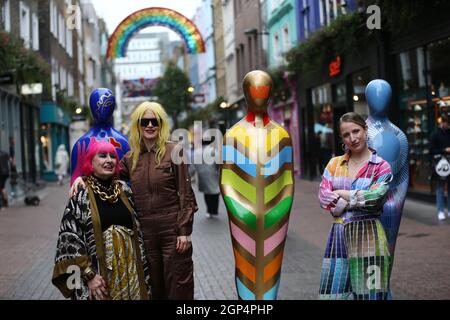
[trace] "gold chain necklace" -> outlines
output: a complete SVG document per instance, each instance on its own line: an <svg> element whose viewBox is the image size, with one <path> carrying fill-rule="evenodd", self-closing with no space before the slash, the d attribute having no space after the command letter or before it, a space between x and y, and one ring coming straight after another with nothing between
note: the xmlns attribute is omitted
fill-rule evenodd
<svg viewBox="0 0 450 320"><path fill-rule="evenodd" d="M106 188L100 184L96 178L92 176L89 176L87 180L88 183L92 189L94 193L98 195L102 201L108 201L111 203L116 203L118 200L120 193L120 188L119 184L116 180L112 181L111 186L107 188Z"/></svg>

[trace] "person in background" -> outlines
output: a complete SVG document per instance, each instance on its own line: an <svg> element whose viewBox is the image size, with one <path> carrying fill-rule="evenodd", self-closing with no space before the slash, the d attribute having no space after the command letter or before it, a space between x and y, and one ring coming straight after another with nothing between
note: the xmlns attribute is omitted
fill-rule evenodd
<svg viewBox="0 0 450 320"><path fill-rule="evenodd" d="M432 133L430 140L430 154L438 161L443 157L449 156L450 152L450 133L449 120L448 115L442 114L438 121L439 121L439 125L437 129ZM434 165L433 167L432 181L434 181L436 185L436 201L438 216L438 220L445 220L446 216L444 211L445 205L445 187L449 188L450 175L445 176L439 176L434 169ZM450 218L450 200L447 204L448 208L447 214ZM435 160L435 165L438 163Z"/></svg>
<svg viewBox="0 0 450 320"><path fill-rule="evenodd" d="M55 161L55 173L58 177L58 184L61 185L63 184L63 180L68 171L69 161L70 161L68 153L64 144L59 145L59 146L57 150Z"/></svg>
<svg viewBox="0 0 450 320"><path fill-rule="evenodd" d="M16 190L18 182L18 175L15 156L15 140L13 136L9 136L9 151L11 167L10 181L11 189L11 196L15 198L16 192Z"/></svg>
<svg viewBox="0 0 450 320"><path fill-rule="evenodd" d="M197 153L199 152L203 154L194 158L202 159L201 163L195 163L192 165L194 168L198 178L198 188L200 192L204 193L204 197L207 208L207 217L211 218L218 215L218 209L220 192L219 181L219 165L214 161L208 161L214 159L218 151L215 146L215 143L210 141L202 140L202 148L195 151ZM210 155L212 159L203 159L204 154Z"/></svg>
<svg viewBox="0 0 450 320"><path fill-rule="evenodd" d="M8 207L8 195L5 188L6 182L10 175L10 165L11 163L9 154L7 152L0 150L0 204L0 208L4 209L4 207Z"/></svg>

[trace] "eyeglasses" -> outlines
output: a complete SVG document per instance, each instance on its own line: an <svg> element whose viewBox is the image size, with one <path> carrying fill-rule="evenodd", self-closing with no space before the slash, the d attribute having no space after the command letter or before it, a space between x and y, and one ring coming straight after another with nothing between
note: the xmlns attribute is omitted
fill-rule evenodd
<svg viewBox="0 0 450 320"><path fill-rule="evenodd" d="M151 123L153 127L159 127L159 124L157 119L155 118L142 118L140 121L140 126L142 127L146 127Z"/></svg>

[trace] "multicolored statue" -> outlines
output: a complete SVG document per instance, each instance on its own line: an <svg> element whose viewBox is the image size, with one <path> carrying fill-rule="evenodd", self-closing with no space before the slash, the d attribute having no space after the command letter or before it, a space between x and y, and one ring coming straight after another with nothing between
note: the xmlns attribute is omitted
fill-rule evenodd
<svg viewBox="0 0 450 320"><path fill-rule="evenodd" d="M391 99L392 91L389 83L380 79L372 80L367 86L365 92L367 101L369 106L370 114L367 120L369 141L369 146L377 151L378 155L390 163L392 171L393 177L380 220L385 230L388 239L389 249L392 259L394 258L395 246L399 228L409 180L408 155L408 141L406 136L399 128L389 121L386 114Z"/></svg>
<svg viewBox="0 0 450 320"><path fill-rule="evenodd" d="M93 139L100 141L104 140L108 141L116 147L119 157L122 158L130 149L127 138L112 127L113 123L113 114L116 104L115 98L111 90L104 88L100 88L93 91L90 97L90 108L94 123L93 128L81 137L75 144L72 150L71 159L71 186L77 177L82 176L82 166L85 154L90 143Z"/></svg>
<svg viewBox="0 0 450 320"><path fill-rule="evenodd" d="M285 241L288 229L289 217L294 195L293 152L291 138L285 129L277 123L271 120L266 111L272 87L272 80L266 72L256 70L247 74L242 83L248 109L247 115L229 130L225 136L222 153L223 163L220 174L220 188L227 209L235 260L235 280L239 298L245 300L272 300L276 299L280 282L281 268Z"/></svg>

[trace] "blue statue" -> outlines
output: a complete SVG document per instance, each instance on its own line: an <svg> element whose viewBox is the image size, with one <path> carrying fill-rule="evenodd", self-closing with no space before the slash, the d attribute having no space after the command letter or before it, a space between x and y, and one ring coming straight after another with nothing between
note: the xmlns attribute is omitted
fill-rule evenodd
<svg viewBox="0 0 450 320"><path fill-rule="evenodd" d="M399 228L409 180L408 151L408 141L405 134L387 118L386 113L390 103L392 92L390 84L384 80L379 79L375 79L367 85L365 93L370 112L367 122L368 128L369 146L377 151L378 154L390 164L392 170L393 178L387 196L387 200L383 208L383 212L381 216L381 222L386 232L388 240L391 257L393 260L394 256L395 246Z"/></svg>
<svg viewBox="0 0 450 320"><path fill-rule="evenodd" d="M76 178L82 175L82 166L87 149L91 141L95 139L98 141L108 141L116 147L120 160L130 149L127 138L112 127L113 123L113 114L116 104L115 98L111 90L104 88L98 88L92 92L89 103L91 112L94 122L93 127L76 142L72 150L71 159L71 186Z"/></svg>

